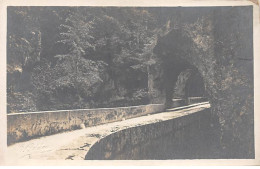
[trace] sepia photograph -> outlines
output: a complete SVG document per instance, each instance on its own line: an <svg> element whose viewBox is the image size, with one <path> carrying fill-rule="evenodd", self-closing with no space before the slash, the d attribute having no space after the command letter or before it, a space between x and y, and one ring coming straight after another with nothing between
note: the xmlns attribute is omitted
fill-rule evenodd
<svg viewBox="0 0 260 169"><path fill-rule="evenodd" d="M6 20L5 45L6 52L4 56L6 66L1 68L6 80L4 89L6 102L1 117L5 115L3 122L6 137L0 137L6 142L5 157L12 157L12 165L19 161L26 165L32 160L42 161L47 165L49 161L81 161L90 162L94 160L119 161L129 160L170 161L174 166L174 161L183 160L252 160L259 165L256 134L259 128L259 115L256 116L255 101L256 94L254 88L256 80L255 64L256 50L254 31L255 19L259 22L259 16L254 16L255 3L249 1L248 5L215 5L208 6L166 5L128 5L61 5L9 5L5 6Z"/></svg>

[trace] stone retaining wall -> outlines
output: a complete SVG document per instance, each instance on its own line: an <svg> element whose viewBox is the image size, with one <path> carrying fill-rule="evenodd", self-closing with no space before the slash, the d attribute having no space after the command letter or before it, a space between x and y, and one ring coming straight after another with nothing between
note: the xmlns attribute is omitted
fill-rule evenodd
<svg viewBox="0 0 260 169"><path fill-rule="evenodd" d="M16 113L7 115L7 139L8 145L17 142L27 140L31 138L48 135L56 133L80 128L81 125L87 127L121 120L140 116L152 113L160 112L164 110L164 104L151 104L149 105L145 105L126 107L109 108L91 109L66 110L56 111L33 112L25 113Z"/></svg>
<svg viewBox="0 0 260 169"><path fill-rule="evenodd" d="M213 158L217 157L217 148L215 147L217 138L216 133L211 126L209 108L188 115L173 119L126 129L119 131L101 139L92 146L84 158L87 160L149 160L154 159L158 160L173 159L190 159Z"/></svg>

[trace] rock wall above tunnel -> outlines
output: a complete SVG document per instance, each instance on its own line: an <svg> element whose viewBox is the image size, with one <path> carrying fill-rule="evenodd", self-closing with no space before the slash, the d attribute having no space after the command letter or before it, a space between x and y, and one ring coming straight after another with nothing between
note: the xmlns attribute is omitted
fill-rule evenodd
<svg viewBox="0 0 260 169"><path fill-rule="evenodd" d="M177 78L180 73L188 68L199 72L204 82L206 94L212 106L212 114L218 115L221 128L221 136L219 141L222 146L222 151L226 158L250 158L254 157L254 133L253 86L253 35L252 6L245 7L218 7L210 9L201 8L201 11L184 9L180 11L178 22L171 21L172 30L159 39L154 51L158 55L160 55L164 63L165 78L164 83L168 83L169 87L165 89L166 99L170 100L173 92L172 86L176 84Z"/></svg>

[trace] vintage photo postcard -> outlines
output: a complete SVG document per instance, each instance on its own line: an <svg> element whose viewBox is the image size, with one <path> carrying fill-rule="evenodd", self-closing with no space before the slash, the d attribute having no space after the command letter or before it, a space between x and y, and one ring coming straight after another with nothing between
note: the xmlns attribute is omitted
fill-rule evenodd
<svg viewBox="0 0 260 169"><path fill-rule="evenodd" d="M107 1L37 1L9 1L5 0L1 3L1 47L1 94L0 165L7 165L212 165L260 165L259 142L259 91L260 84L258 76L260 72L259 63L259 1L194 1L164 1L160 0L142 1L121 1L117 0Z"/></svg>

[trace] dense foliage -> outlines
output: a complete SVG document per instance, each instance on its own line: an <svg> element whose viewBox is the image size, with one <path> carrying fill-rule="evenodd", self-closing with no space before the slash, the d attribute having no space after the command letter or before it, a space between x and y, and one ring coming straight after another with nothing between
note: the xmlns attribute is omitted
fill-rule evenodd
<svg viewBox="0 0 260 169"><path fill-rule="evenodd" d="M64 8L54 7L46 7L42 8L34 7L25 7L15 8L9 7L8 10L8 52L8 104L8 112L25 111L83 108L117 106L144 104L148 102L148 67L154 64L156 59L152 52L153 48L156 44L158 29L156 27L156 21L148 11L140 8L98 8L68 7ZM19 104L13 105L19 100Z"/></svg>

